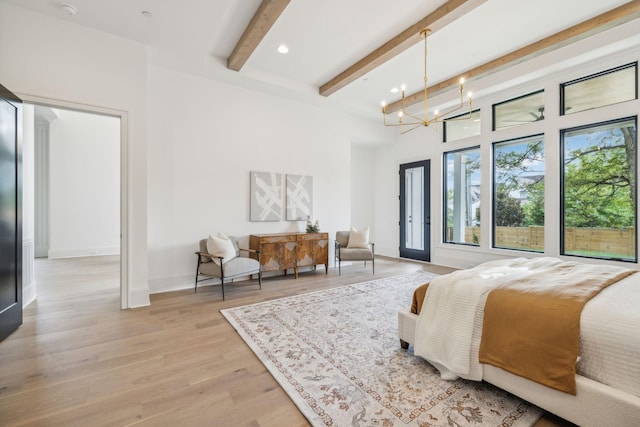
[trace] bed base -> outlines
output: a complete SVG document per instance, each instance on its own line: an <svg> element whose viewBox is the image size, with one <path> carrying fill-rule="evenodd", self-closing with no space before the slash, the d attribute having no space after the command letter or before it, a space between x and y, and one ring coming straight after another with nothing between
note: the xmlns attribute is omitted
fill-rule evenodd
<svg viewBox="0 0 640 427"><path fill-rule="evenodd" d="M576 376L577 393L575 396L552 389L490 365L483 365L484 380L562 418L582 426L602 426L606 425L625 426L640 426L640 397L633 395L579 375ZM415 342L415 332L418 316L407 310L400 310L398 314L398 325L399 337L402 348L406 348Z"/></svg>

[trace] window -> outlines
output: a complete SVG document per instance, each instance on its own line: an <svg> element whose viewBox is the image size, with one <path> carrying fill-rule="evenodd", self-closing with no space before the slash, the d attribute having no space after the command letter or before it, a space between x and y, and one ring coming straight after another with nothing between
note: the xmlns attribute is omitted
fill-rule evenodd
<svg viewBox="0 0 640 427"><path fill-rule="evenodd" d="M466 149L444 153L445 186L444 191L445 220L444 241L448 243L461 243L475 245L480 245L480 151L479 147Z"/></svg>
<svg viewBox="0 0 640 427"><path fill-rule="evenodd" d="M540 252L544 252L544 142L542 134L535 136L495 143L493 147L493 217L493 246L499 248L524 250Z"/></svg>
<svg viewBox="0 0 640 427"><path fill-rule="evenodd" d="M480 135L481 131L480 114L480 110L476 110L469 113L465 113L464 115L453 117L444 121L443 134L443 142L450 142L473 136Z"/></svg>
<svg viewBox="0 0 640 427"><path fill-rule="evenodd" d="M636 224L637 220L636 187L637 175L636 171L637 119L634 117L561 131L562 145L562 222L562 231L561 254L631 261L637 260L636 239Z"/></svg>
<svg viewBox="0 0 640 427"><path fill-rule="evenodd" d="M560 85L561 93L561 114L570 114L586 110L635 99L637 98L637 63L632 63L565 83Z"/></svg>
<svg viewBox="0 0 640 427"><path fill-rule="evenodd" d="M539 91L518 98L506 101L493 105L493 130L497 130L510 127L538 121L544 120L544 91Z"/></svg>

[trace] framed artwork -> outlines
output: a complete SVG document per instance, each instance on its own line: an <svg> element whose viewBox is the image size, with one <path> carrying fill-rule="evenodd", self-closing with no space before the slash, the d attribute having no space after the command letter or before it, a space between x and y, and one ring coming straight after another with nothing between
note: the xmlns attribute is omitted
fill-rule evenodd
<svg viewBox="0 0 640 427"><path fill-rule="evenodd" d="M307 220L307 218L312 216L313 180L312 176L296 175L286 175L286 220L293 221Z"/></svg>
<svg viewBox="0 0 640 427"><path fill-rule="evenodd" d="M255 222L268 221L278 221L282 220L282 174L267 172L252 172L250 174L250 220Z"/></svg>

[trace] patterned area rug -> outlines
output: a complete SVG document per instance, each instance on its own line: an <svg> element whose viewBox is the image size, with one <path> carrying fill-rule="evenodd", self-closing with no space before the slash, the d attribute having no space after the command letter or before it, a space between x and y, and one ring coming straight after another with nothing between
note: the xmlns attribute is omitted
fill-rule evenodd
<svg viewBox="0 0 640 427"><path fill-rule="evenodd" d="M434 276L428 273L419 272L411 274L382 279L221 311L288 394L313 426L448 426L531 426L543 412L538 408L486 383L461 380L443 381L436 370L424 360L400 348L397 330L397 310L410 306L413 290Z"/></svg>

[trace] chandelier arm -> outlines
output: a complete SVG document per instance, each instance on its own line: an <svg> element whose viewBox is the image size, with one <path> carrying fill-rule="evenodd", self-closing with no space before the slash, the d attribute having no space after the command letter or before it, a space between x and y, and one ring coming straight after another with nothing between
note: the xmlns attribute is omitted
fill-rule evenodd
<svg viewBox="0 0 640 427"><path fill-rule="evenodd" d="M421 124L417 124L413 127L409 129L402 131L401 129L400 133L401 135L409 132L422 126L423 126L423 123L419 123Z"/></svg>
<svg viewBox="0 0 640 427"><path fill-rule="evenodd" d="M401 110L403 117L406 116L413 118L415 120L420 123L424 123L426 121L428 124L428 120L425 118L424 120L406 111L405 104L406 96L405 98L405 93L404 88L402 92L401 105L402 106ZM409 124L415 124L413 123L406 123Z"/></svg>
<svg viewBox="0 0 640 427"><path fill-rule="evenodd" d="M394 123L386 123L385 126L390 127L397 127L416 126L421 126L425 123L421 121L410 121L412 122Z"/></svg>
<svg viewBox="0 0 640 427"><path fill-rule="evenodd" d="M453 121L457 121L468 120L472 118L472 112L470 109L466 114L454 118L444 119L443 122Z"/></svg>
<svg viewBox="0 0 640 427"><path fill-rule="evenodd" d="M463 108L464 104L462 97L461 97L459 105L453 108L442 114L440 115L443 117ZM471 117L472 107L472 102L473 101L469 100L468 105L469 106L468 111L468 117L460 117L454 119L458 120L467 119ZM452 120L444 118L443 121L450 120Z"/></svg>
<svg viewBox="0 0 640 427"><path fill-rule="evenodd" d="M445 117L456 111L461 109L463 106L463 104L460 104L456 106L447 111L440 114L441 120L442 121L448 120Z"/></svg>
<svg viewBox="0 0 640 427"><path fill-rule="evenodd" d="M423 119L414 115L410 113L405 112L403 113L405 117L407 116L412 118L421 123L425 122L424 121Z"/></svg>
<svg viewBox="0 0 640 427"><path fill-rule="evenodd" d="M441 117L445 117L453 112L458 110L463 107L464 103L463 96L463 87L462 83L460 83L459 88L459 103L458 105L453 107L447 111L440 114Z"/></svg>

